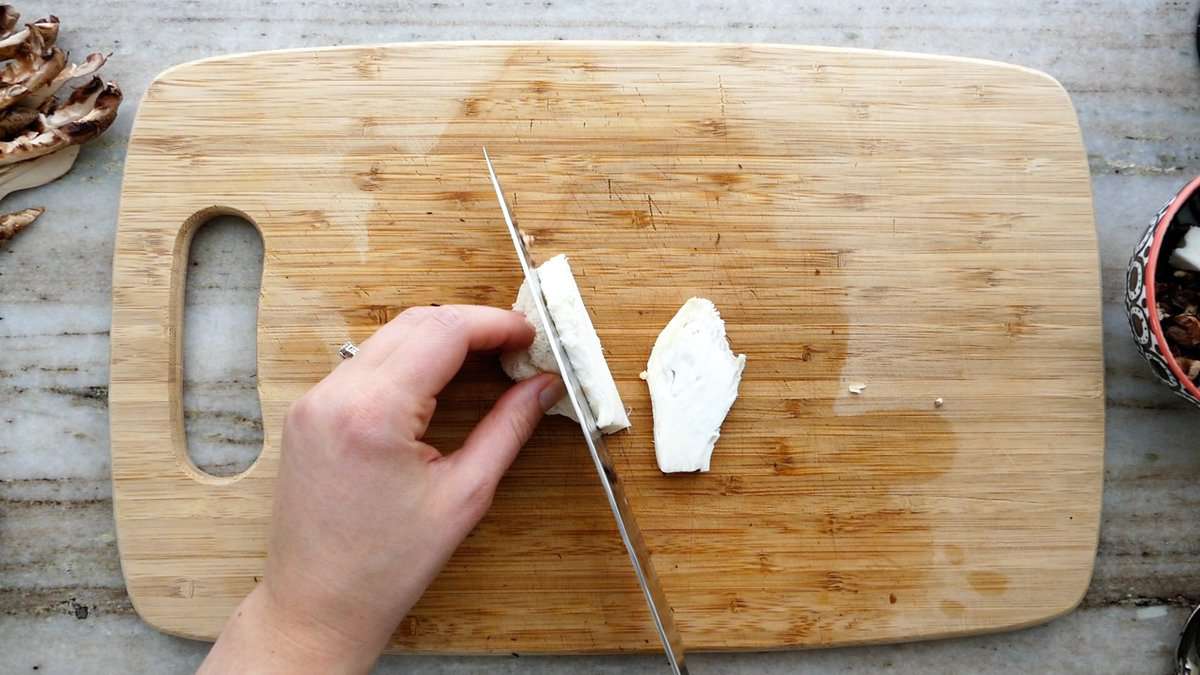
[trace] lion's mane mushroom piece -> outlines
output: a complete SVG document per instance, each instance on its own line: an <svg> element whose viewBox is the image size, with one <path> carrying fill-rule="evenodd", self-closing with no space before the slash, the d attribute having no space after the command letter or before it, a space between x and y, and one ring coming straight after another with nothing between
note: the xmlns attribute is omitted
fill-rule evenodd
<svg viewBox="0 0 1200 675"><path fill-rule="evenodd" d="M99 135L109 127L115 118L123 95L115 83L104 83L97 77L88 83L75 90L67 100L47 114L42 114L38 125L40 129L31 131L5 142L0 142L0 167L50 154L69 146L84 143Z"/></svg>

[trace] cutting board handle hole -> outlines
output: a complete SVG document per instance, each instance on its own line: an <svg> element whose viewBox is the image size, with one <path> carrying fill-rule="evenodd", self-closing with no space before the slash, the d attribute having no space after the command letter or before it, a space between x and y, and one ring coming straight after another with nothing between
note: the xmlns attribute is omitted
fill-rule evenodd
<svg viewBox="0 0 1200 675"><path fill-rule="evenodd" d="M257 374L257 318L263 266L263 240L257 227L240 214L222 208L198 213L185 224L180 241L186 248L186 267L184 273L182 333L178 344L181 351L183 420L188 463L205 482L239 476L248 470L260 455L263 443L263 426Z"/></svg>

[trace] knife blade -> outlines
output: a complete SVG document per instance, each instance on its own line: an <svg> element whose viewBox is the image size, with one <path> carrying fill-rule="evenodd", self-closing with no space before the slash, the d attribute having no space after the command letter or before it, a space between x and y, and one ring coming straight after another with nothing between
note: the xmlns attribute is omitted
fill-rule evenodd
<svg viewBox="0 0 1200 675"><path fill-rule="evenodd" d="M616 522L618 530L629 556L672 669L676 675L687 675L683 645L671 610L650 560L650 554L633 514L605 443L549 313L536 270L533 265L523 237L515 223L486 147L483 152L489 175L526 281L537 309L538 319L545 332L568 395Z"/></svg>

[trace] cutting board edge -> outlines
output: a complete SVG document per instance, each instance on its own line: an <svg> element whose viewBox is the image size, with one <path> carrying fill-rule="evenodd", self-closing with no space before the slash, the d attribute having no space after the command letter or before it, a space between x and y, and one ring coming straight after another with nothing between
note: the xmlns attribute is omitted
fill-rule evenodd
<svg viewBox="0 0 1200 675"><path fill-rule="evenodd" d="M976 630L946 631L893 639L839 641L821 644L814 643L770 644L760 646L716 647L684 645L689 651L703 653L738 653L804 651L838 648L903 644L957 639L1016 631L1048 624L1071 614L1080 606L1086 592L1086 585L1077 600L1069 606L1040 618ZM490 648L447 650L395 647L389 646L383 653L396 655L477 656L501 656L513 654L560 656L640 654L653 654L661 651L657 644L645 647L625 649L617 648L558 649L551 646L536 648ZM220 633L191 632L140 608L134 595L130 594L131 604L141 620L156 631L175 637L205 642L215 642Z"/></svg>
<svg viewBox="0 0 1200 675"><path fill-rule="evenodd" d="M651 48L669 50L689 48L736 48L775 51L822 52L884 56L908 59L954 62L1016 71L1047 81L1058 88L1069 103L1070 97L1065 88L1056 78L1045 71L1015 63L975 57L885 49L768 42L732 42L625 40L597 40L454 40L368 43L314 47L299 47L220 54L184 62L167 67L152 79L143 95L142 102L149 95L154 85L179 72L196 67L274 55L372 50L396 50L446 47L503 47L516 48L544 46L554 48L567 48L575 46ZM1071 109L1078 128L1078 116L1072 104ZM139 104L139 117L142 108Z"/></svg>
<svg viewBox="0 0 1200 675"><path fill-rule="evenodd" d="M1084 599L1092 574L1088 574L1087 580L1074 601L1063 608L1033 619L979 629L952 631L942 631L899 638L847 640L825 643L766 644L730 647L726 646L684 645L689 651L705 653L739 653L819 650L833 648L871 646L937 641L1011 632L1048 624L1074 612ZM584 655L650 654L662 651L656 643L645 647L619 648L556 648L551 645L533 648L490 648L445 650L388 646L384 653L393 654L456 656L498 656L514 654L559 656ZM181 622L174 622L167 618L140 605L137 593L130 592L129 596L134 609L141 620L156 631L179 638L213 643L219 637L219 629L215 632L188 630Z"/></svg>

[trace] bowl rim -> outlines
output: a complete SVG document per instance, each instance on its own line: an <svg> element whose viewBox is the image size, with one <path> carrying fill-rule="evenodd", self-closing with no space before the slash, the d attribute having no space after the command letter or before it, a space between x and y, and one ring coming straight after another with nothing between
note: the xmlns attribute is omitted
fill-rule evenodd
<svg viewBox="0 0 1200 675"><path fill-rule="evenodd" d="M1186 391L1196 398L1200 398L1200 389L1184 372L1169 349L1159 318L1155 296L1156 290L1157 263L1166 230L1183 205L1200 187L1200 177L1196 177L1181 188L1154 226L1154 232L1143 278L1146 289L1146 313L1150 329L1155 337L1159 352L1166 362L1168 367Z"/></svg>

